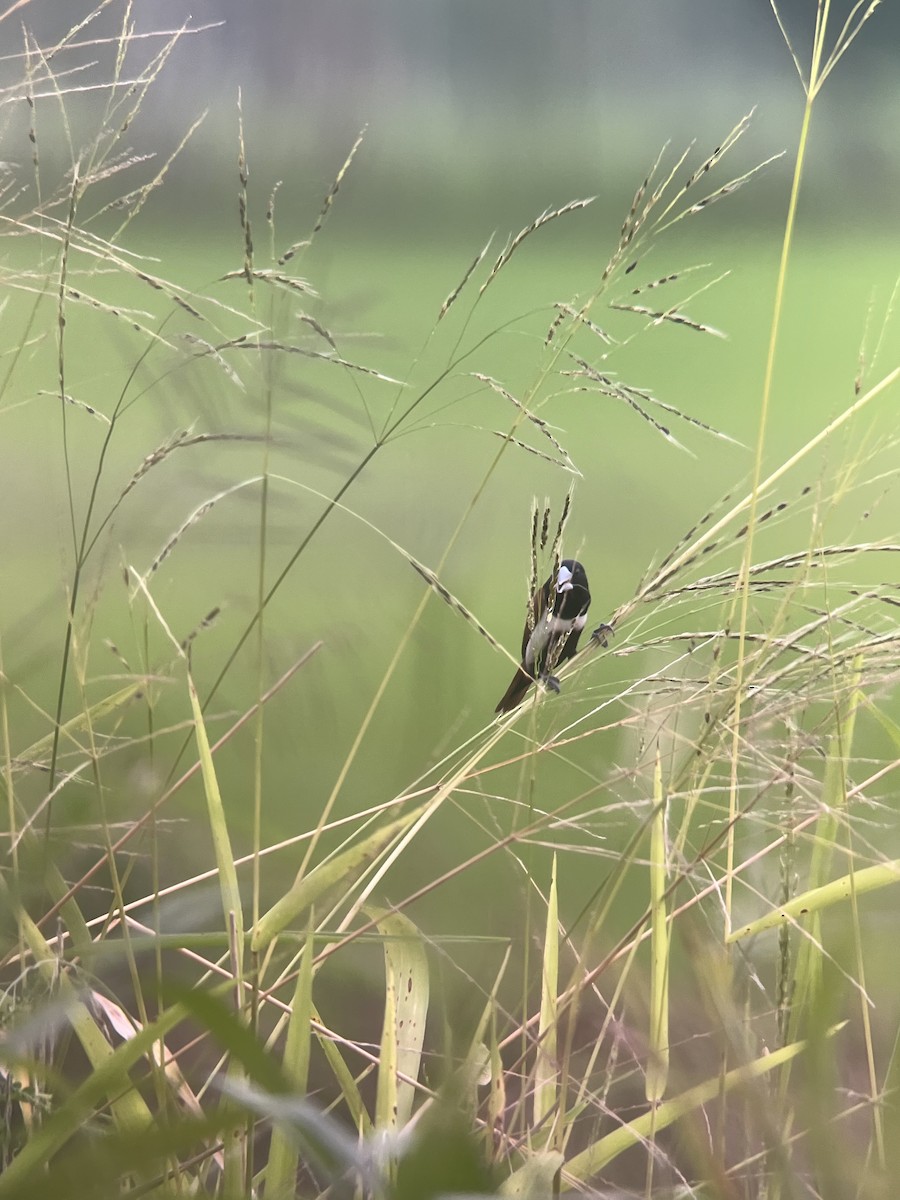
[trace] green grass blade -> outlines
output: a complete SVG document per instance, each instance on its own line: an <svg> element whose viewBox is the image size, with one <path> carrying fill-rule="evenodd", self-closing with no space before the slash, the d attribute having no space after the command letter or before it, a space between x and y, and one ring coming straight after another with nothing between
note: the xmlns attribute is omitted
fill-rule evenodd
<svg viewBox="0 0 900 1200"><path fill-rule="evenodd" d="M788 1025L788 1040L795 1040L799 1036L801 1015L808 1010L811 998L817 993L821 978L821 934L819 909L844 898L840 880L837 886L826 884L841 824L841 815L846 812L846 793L860 692L861 660L854 661L851 685L838 706L836 728L829 742L822 791L823 814L818 821L812 837L812 851L808 880L813 902L809 909L808 936L803 938L798 949L792 989L791 1013ZM876 866L876 875L870 879L870 887L881 886L886 882ZM854 878L852 887L858 886Z"/></svg>
<svg viewBox="0 0 900 1200"><path fill-rule="evenodd" d="M242 973L241 955L243 951L244 936L243 917L238 880L218 782L200 702L192 676L188 672L188 686L194 722L209 823L212 836L220 885L224 915L227 927L234 926L234 939L238 952L238 961L234 963L234 970L239 980Z"/></svg>
<svg viewBox="0 0 900 1200"><path fill-rule="evenodd" d="M187 678L196 736L209 824L215 853L225 924L229 934L232 964L238 1002L243 1002L242 983L243 975L244 931L243 914L236 869L216 772L199 698L192 676L189 670ZM228 1196L240 1194L246 1172L246 1144L243 1128L239 1126L225 1133L224 1141L225 1153L224 1194ZM237 1060L231 1059L228 1066L228 1081L234 1083L242 1083L243 1071Z"/></svg>
<svg viewBox="0 0 900 1200"><path fill-rule="evenodd" d="M835 904L849 901L854 893L858 895L900 882L900 858L853 872L822 886L804 892L758 919L734 931L727 940L733 942L753 936L779 926L785 922L798 922L806 917L818 915L822 910Z"/></svg>
<svg viewBox="0 0 900 1200"><path fill-rule="evenodd" d="M377 828L361 841L320 864L307 874L296 879L290 890L273 905L261 918L251 937L251 947L254 952L263 952L277 935L329 891L338 886L345 892L392 838L415 822L427 806L421 806L408 812L393 822Z"/></svg>
<svg viewBox="0 0 900 1200"><path fill-rule="evenodd" d="M643 1144L650 1135L669 1126L682 1117L713 1101L718 1097L758 1078L795 1057L805 1049L807 1042L797 1042L731 1070L723 1077L715 1075L702 1083L659 1105L594 1142L567 1163L564 1172L575 1180L585 1182L632 1146Z"/></svg>
<svg viewBox="0 0 900 1200"><path fill-rule="evenodd" d="M558 1194L558 1176L564 1162L564 1155L557 1151L541 1151L531 1154L524 1164L511 1174L500 1187L500 1194L509 1197L550 1197Z"/></svg>
<svg viewBox="0 0 900 1200"><path fill-rule="evenodd" d="M343 1099L347 1106L349 1114L355 1128L364 1136L371 1132L372 1122L364 1103L357 1083L342 1056L340 1049L330 1037L323 1033L317 1033L318 1043L321 1048L334 1077L340 1088ZM320 1013L313 1007L313 1019L320 1025L325 1025Z"/></svg>

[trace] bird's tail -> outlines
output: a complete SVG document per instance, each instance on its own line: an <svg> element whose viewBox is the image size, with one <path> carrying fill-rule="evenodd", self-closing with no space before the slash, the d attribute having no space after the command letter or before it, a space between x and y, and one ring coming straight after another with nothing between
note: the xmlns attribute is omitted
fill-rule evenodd
<svg viewBox="0 0 900 1200"><path fill-rule="evenodd" d="M524 667L520 665L507 690L495 708L495 713L503 713L508 712L517 707L522 702L528 689L534 681L533 676L526 671Z"/></svg>

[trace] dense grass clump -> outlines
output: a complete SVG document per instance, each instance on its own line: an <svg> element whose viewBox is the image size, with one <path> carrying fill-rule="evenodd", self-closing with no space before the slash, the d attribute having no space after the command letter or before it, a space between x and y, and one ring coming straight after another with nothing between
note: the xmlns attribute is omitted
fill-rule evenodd
<svg viewBox="0 0 900 1200"><path fill-rule="evenodd" d="M701 313L724 277L708 265L653 266L702 242L704 213L724 200L738 208L763 164L735 166L747 116L709 153L663 151L639 184L602 260L579 249L580 279L561 297L553 231L590 218L589 198L556 205L458 265L425 319L417 297L401 322L367 329L346 296L330 299L323 241L364 142L362 134L302 227L283 233L279 187L254 192L242 125L236 141L239 243L205 286L185 280L158 230L155 256L138 252L137 220L198 126L162 161L132 151L127 137L181 33L136 39L127 15L113 40L94 29L104 5L50 47L26 40L0 130L11 140L27 128L34 161L4 168L0 400L10 534L0 646L0 714L5 812L0 1070L5 1115L0 1196L293 1195L588 1192L709 1197L892 1196L898 1169L896 943L898 708L897 463L890 311L817 428L772 449L783 313L811 115L821 89L875 6L859 6L835 39L820 3L809 67L797 61L806 101L748 452L725 405L706 405L701 363L725 335ZM587 563L595 600L578 653L559 668L560 695L537 685L520 706L492 720L491 707L520 658L515 640L532 593L564 554ZM688 458L694 478L652 517L662 551L621 565L604 558L611 526L642 523L641 490L610 484ZM673 401L635 366L686 361L696 406ZM506 614L507 572L523 579L520 610ZM704 476L733 479L711 505ZM84 101L82 56L97 88ZM607 484L605 511L586 502Z"/></svg>

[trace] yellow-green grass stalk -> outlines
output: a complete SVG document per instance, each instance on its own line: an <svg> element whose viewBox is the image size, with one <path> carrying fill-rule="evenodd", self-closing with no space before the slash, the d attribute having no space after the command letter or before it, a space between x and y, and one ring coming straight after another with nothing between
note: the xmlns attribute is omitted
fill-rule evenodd
<svg viewBox="0 0 900 1200"><path fill-rule="evenodd" d="M312 1013L313 1027L319 1046L338 1085L354 1126L362 1136L369 1134L373 1128L373 1123L365 1104L357 1082L345 1061L338 1046L328 1032L326 1024L317 1008L313 1006Z"/></svg>
<svg viewBox="0 0 900 1200"><path fill-rule="evenodd" d="M783 924L798 925L805 917L815 918L823 910L836 904L850 901L854 895L860 895L900 882L900 858L852 872L819 887L807 890L758 919L748 923L735 930L729 935L728 942L733 943L779 927Z"/></svg>
<svg viewBox="0 0 900 1200"><path fill-rule="evenodd" d="M244 922L237 873L216 773L199 698L190 670L188 670L187 681L195 728L208 819L216 858L225 925L229 932L236 1005L241 1008L244 998ZM225 1196L241 1196L248 1168L248 1149L250 1142L246 1126L240 1125L226 1131L223 1138L225 1163L223 1190ZM243 1067L235 1060L231 1060L228 1069L229 1080L241 1082L244 1076Z"/></svg>
<svg viewBox="0 0 900 1200"><path fill-rule="evenodd" d="M858 660L853 666L853 676L844 699L837 703L836 726L828 745L822 789L822 812L813 831L807 892L813 893L813 901L808 910L809 921L804 922L803 936L797 953L791 992L791 1011L788 1024L788 1038L793 1041L798 1035L801 1021L817 992L821 980L822 952L820 910L827 905L848 897L859 885L858 876L864 872L853 872L853 854L849 856L850 873L846 877L846 893L838 880L834 886L826 883L842 823L846 820L846 791L859 699L861 664ZM863 885L866 890L883 885L892 879L883 866L865 869L874 872L865 879Z"/></svg>
<svg viewBox="0 0 900 1200"><path fill-rule="evenodd" d="M534 1078L533 1122L538 1146L549 1146L555 1141L554 1130L558 1128L559 1078L559 1066L557 1057L559 938L557 875L557 855L553 854L550 887L548 895L544 945L541 967L541 997ZM555 1114L549 1129L545 1123Z"/></svg>
<svg viewBox="0 0 900 1200"><path fill-rule="evenodd" d="M655 1106L661 1101L666 1089L669 1065L669 1013L668 1008L670 935L667 920L666 885L667 865L666 828L667 802L663 790L661 757L658 747L654 775L654 808L650 826L650 936L651 961L648 1058L645 1077L645 1093L648 1103Z"/></svg>
<svg viewBox="0 0 900 1200"><path fill-rule="evenodd" d="M564 1169L564 1175L573 1182L586 1182L631 1147L645 1144L650 1136L724 1095L752 1082L793 1059L807 1047L804 1041L791 1044L732 1069L723 1076L718 1074L664 1102L592 1143L568 1161Z"/></svg>
<svg viewBox="0 0 900 1200"><path fill-rule="evenodd" d="M284 1077L293 1094L303 1097L307 1091L311 1044L312 999L314 946L313 941L313 913L310 909L310 920L300 966L293 994L282 1065ZM272 1137L265 1169L265 1193L272 1197L288 1197L294 1194L299 1156L299 1147L292 1133L276 1123L272 1131Z"/></svg>
<svg viewBox="0 0 900 1200"><path fill-rule="evenodd" d="M727 934L731 928L739 765L741 761L741 713L744 694L745 651L750 599L750 573L759 496L765 484L761 483L769 415L774 385L775 365L782 322L782 313L789 263L792 252L801 185L808 146L814 103L825 81L875 7L871 4L854 29L849 20L843 27L830 54L826 56L831 0L818 0L808 76L805 78L795 54L794 59L803 87L805 99L777 276L761 401L748 511L747 530L739 580L740 609L734 707L732 733L731 776L729 796L729 828L726 849L725 900ZM789 49L790 43L778 13L777 4L772 4Z"/></svg>

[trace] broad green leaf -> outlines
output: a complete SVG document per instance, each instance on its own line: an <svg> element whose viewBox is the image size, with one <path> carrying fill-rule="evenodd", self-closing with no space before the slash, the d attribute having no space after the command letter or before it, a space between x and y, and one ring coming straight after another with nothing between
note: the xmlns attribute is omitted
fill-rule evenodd
<svg viewBox="0 0 900 1200"><path fill-rule="evenodd" d="M395 821L376 828L365 838L317 866L307 874L296 879L290 890L273 905L261 918L251 938L251 947L255 953L264 951L276 936L330 890L339 886L346 892L365 869L393 837L414 823L425 809L425 804L406 813Z"/></svg>
<svg viewBox="0 0 900 1200"><path fill-rule="evenodd" d="M746 938L776 927L787 921L797 921L807 916L819 913L823 909L848 900L854 893L858 895L900 882L900 858L888 862L868 867L796 896L760 918L733 931L727 940L731 942Z"/></svg>
<svg viewBox="0 0 900 1200"><path fill-rule="evenodd" d="M385 1011L382 1032L376 1108L376 1128L402 1130L411 1117L416 1083L419 1075L429 1000L429 980L428 963L420 932L404 914L370 908L366 910L375 921L384 939L385 969Z"/></svg>
<svg viewBox="0 0 900 1200"><path fill-rule="evenodd" d="M546 1198L558 1194L557 1176L564 1162L564 1155L556 1150L530 1153L524 1164L509 1176L500 1187L500 1194L509 1197L523 1198L536 1197Z"/></svg>
<svg viewBox="0 0 900 1200"><path fill-rule="evenodd" d="M808 1044L804 1041L786 1046L727 1073L724 1077L717 1075L669 1100L662 1103L593 1143L565 1164L565 1174L579 1181L586 1182L626 1150L635 1145L644 1145L649 1137L716 1098L768 1073L801 1053Z"/></svg>

